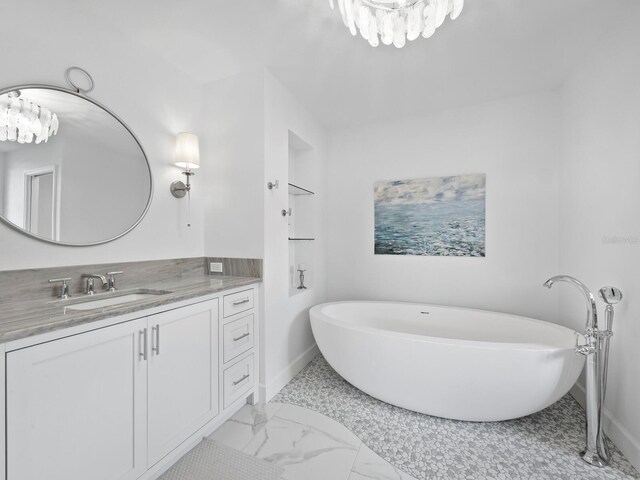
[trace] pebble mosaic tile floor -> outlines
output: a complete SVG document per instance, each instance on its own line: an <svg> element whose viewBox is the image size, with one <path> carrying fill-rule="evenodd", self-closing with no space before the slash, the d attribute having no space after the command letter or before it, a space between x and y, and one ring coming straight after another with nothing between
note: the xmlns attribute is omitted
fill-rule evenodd
<svg viewBox="0 0 640 480"><path fill-rule="evenodd" d="M584 445L585 433L584 412L574 399L568 395L552 406L539 413L517 420L493 423L470 423L442 419L412 412L378 401L357 389L344 380L333 370L322 356L318 356L273 399L274 405L280 403L305 407L330 417L349 429L373 452L391 464L397 472L404 472L418 479L467 480L617 480L640 479L640 475L615 447L612 464L602 469L586 465L577 454ZM352 478L390 478L394 477L364 476Z"/></svg>

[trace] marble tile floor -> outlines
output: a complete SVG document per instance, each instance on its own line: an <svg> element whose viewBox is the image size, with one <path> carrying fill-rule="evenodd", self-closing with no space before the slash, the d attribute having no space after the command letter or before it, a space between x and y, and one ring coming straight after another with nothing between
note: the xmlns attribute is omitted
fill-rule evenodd
<svg viewBox="0 0 640 480"><path fill-rule="evenodd" d="M339 422L360 438L370 449L396 468L418 479L469 480L620 480L640 479L640 475L614 445L612 465L602 469L585 464L577 454L584 446L585 436L584 412L575 400L568 395L552 406L531 416L506 422L476 423L453 421L411 412L374 399L349 384L333 370L320 354L271 401L289 405L297 405L323 414Z"/></svg>
<svg viewBox="0 0 640 480"><path fill-rule="evenodd" d="M416 480L410 476L399 471L368 448L359 438L338 422L312 410L297 406L277 403L270 403L266 405L252 406L248 405L243 408L208 438L213 441L276 465L284 470L280 480Z"/></svg>

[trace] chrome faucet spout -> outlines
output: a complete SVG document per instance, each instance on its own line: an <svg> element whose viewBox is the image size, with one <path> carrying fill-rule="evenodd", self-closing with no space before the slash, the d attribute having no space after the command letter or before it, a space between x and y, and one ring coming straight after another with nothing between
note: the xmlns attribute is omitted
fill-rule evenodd
<svg viewBox="0 0 640 480"><path fill-rule="evenodd" d="M571 276L562 275L552 277L545 282L543 286L550 289L556 282L564 282L569 283L580 290L585 296L587 303L587 312L586 325L587 331L598 328L597 309L595 298L588 287L579 280Z"/></svg>
<svg viewBox="0 0 640 480"><path fill-rule="evenodd" d="M94 280L97 279L101 281L103 287L107 286L108 282L106 277L102 275L90 274L83 274L82 277L86 280L85 289L85 294L90 295L94 295Z"/></svg>

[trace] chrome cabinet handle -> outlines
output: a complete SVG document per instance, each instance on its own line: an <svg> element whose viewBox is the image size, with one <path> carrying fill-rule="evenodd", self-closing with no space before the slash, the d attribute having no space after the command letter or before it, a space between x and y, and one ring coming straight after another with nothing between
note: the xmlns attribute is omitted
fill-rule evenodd
<svg viewBox="0 0 640 480"><path fill-rule="evenodd" d="M155 346L152 345L152 352L155 352L156 355L160 355L160 328L159 324L158 324L151 328L154 331L155 335Z"/></svg>
<svg viewBox="0 0 640 480"><path fill-rule="evenodd" d="M142 361L146 361L148 357L147 352L147 327L139 332L139 356Z"/></svg>
<svg viewBox="0 0 640 480"><path fill-rule="evenodd" d="M248 297L241 300L236 301L232 303L235 307L236 306L243 304L251 302L250 301L250 299Z"/></svg>
<svg viewBox="0 0 640 480"><path fill-rule="evenodd" d="M248 332L238 337L234 338L233 339L234 342L236 342L241 340L251 335Z"/></svg>
<svg viewBox="0 0 640 480"><path fill-rule="evenodd" d="M242 378L237 381L235 381L234 380L233 385L236 386L244 381L250 377L250 376L251 375L247 374L242 377Z"/></svg>

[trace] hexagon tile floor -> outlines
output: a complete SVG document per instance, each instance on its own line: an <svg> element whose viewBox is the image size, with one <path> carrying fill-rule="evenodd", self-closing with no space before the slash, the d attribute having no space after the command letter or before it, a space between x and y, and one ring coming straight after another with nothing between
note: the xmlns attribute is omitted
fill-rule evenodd
<svg viewBox="0 0 640 480"><path fill-rule="evenodd" d="M615 447L612 464L602 469L586 465L577 454L584 445L585 433L584 412L574 399L568 395L552 406L536 414L512 421L492 423L473 423L448 420L408 411L379 401L363 393L341 378L328 364L322 356L318 356L274 398L272 402L295 405L316 411L333 419L345 426L359 438L365 446L391 464L397 472L404 472L418 479L469 480L506 479L523 480L607 480L640 479L640 475ZM380 476L370 475L356 478L403 478L398 476ZM262 440L250 440L258 446ZM326 475L327 480L334 478Z"/></svg>

